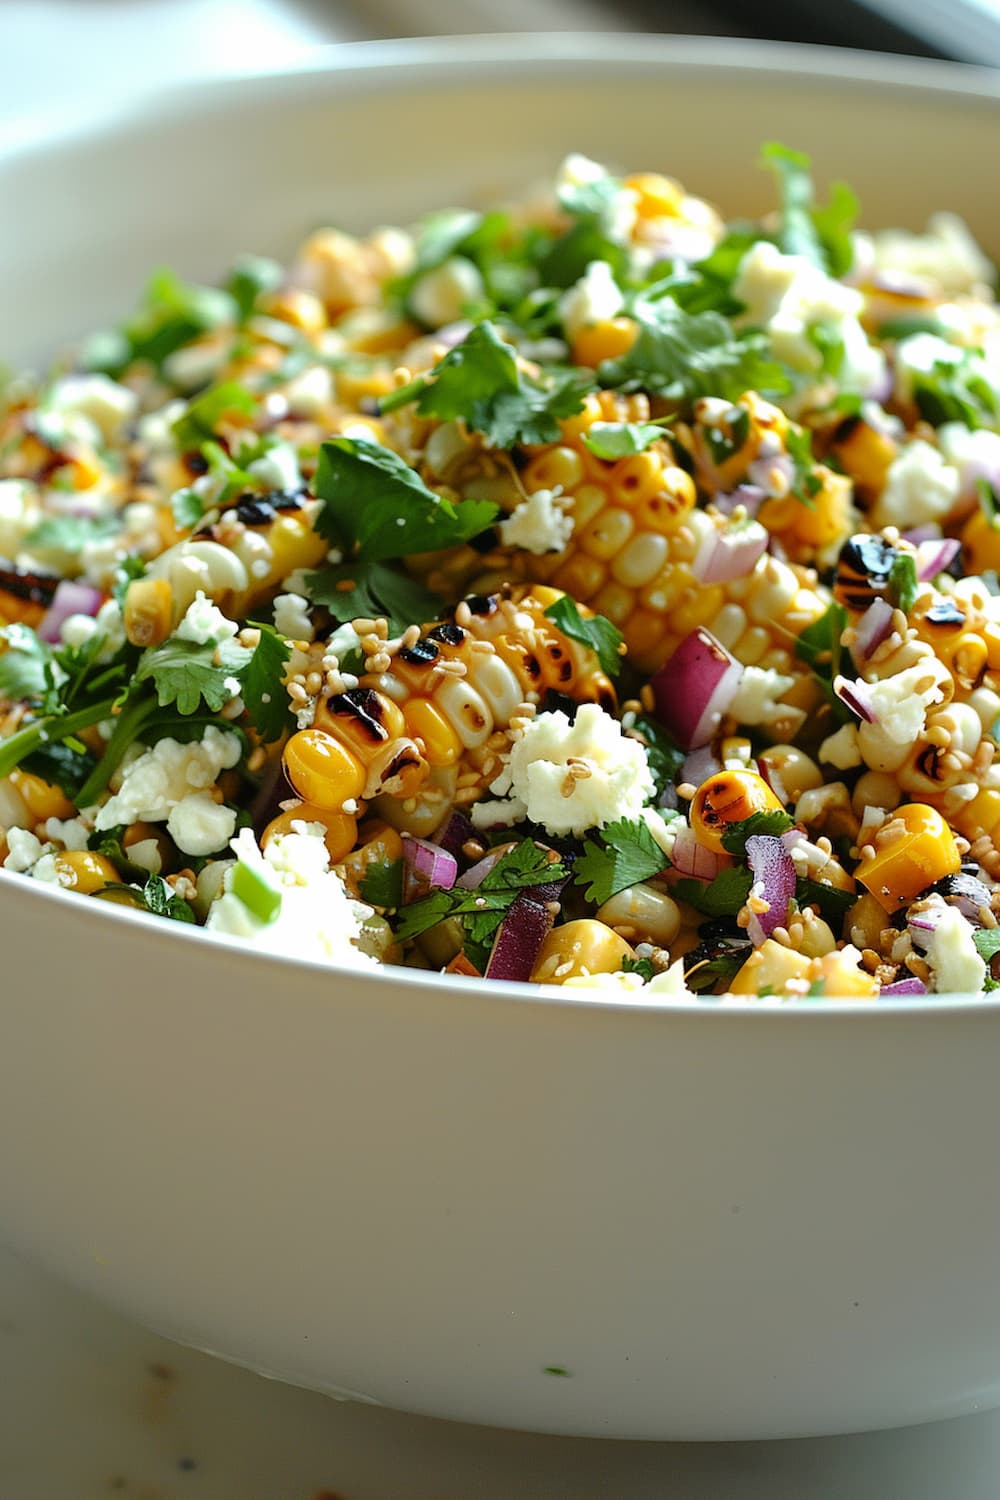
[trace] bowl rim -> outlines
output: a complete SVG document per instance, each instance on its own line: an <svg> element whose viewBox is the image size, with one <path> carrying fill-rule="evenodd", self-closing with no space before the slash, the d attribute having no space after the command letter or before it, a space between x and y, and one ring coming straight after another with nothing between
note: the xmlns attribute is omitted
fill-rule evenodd
<svg viewBox="0 0 1000 1500"><path fill-rule="evenodd" d="M405 80L425 85L468 81L469 70L500 81L515 67L519 78L605 74L609 66L647 75L675 68L752 77L817 78L825 89L891 89L905 93L943 95L970 107L1000 103L1000 70L980 65L811 44L732 38L593 31L485 34L353 41L306 45L296 54L223 71L141 85L95 103L83 114L79 103L20 115L0 127L0 168L41 153L127 131L132 123L170 116L196 103L230 105L248 91L279 91L289 84L323 87L335 76L341 88L381 91ZM614 993L508 981L491 981L397 966L370 970L293 955L254 952L226 936L176 923L170 932L159 918L101 902L101 923L149 924L171 943L195 943L277 969L303 968L378 990L389 981L418 992L427 991L460 1005L509 1005L666 1017L811 1017L890 1020L1000 1010L1000 1000L971 995L935 995L882 1002L821 996L803 1002L772 998L713 996L638 998L639 992ZM30 900L70 904L69 911L84 915L76 894L0 869L0 900L5 906L16 890Z"/></svg>

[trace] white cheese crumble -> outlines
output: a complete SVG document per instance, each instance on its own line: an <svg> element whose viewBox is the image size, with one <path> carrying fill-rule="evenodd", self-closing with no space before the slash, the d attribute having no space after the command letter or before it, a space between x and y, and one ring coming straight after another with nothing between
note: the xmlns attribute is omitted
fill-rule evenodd
<svg viewBox="0 0 1000 1500"><path fill-rule="evenodd" d="M230 619L199 589L175 631L175 637L198 644L219 644L237 634L238 625Z"/></svg>
<svg viewBox="0 0 1000 1500"><path fill-rule="evenodd" d="M901 766L924 729L927 708L942 701L943 693L936 676L938 665L931 659L921 661L890 677L870 685L869 696L875 721L858 725L858 744L865 761L872 770L895 771Z"/></svg>
<svg viewBox="0 0 1000 1500"><path fill-rule="evenodd" d="M780 673L775 669L750 666L745 668L735 695L728 712L740 725L751 726L767 725L779 719L787 719L790 714L795 712L790 706L779 702L781 696L792 687L795 681L793 676Z"/></svg>
<svg viewBox="0 0 1000 1500"><path fill-rule="evenodd" d="M932 281L946 296L971 291L982 285L992 283L994 273L992 264L979 247L963 219L953 213L939 212L931 217L923 235L896 230L881 231L872 237L875 265L878 270L889 270Z"/></svg>
<svg viewBox="0 0 1000 1500"><path fill-rule="evenodd" d="M959 471L946 461L939 450L922 439L916 439L905 445L889 466L882 492L872 512L872 523L879 528L890 525L906 528L939 521L946 517L958 499L961 486Z"/></svg>
<svg viewBox="0 0 1000 1500"><path fill-rule="evenodd" d="M236 810L214 801L209 791L203 790L190 793L177 802L167 816L167 830L177 846L184 853L197 858L215 853L227 845L235 832L237 817Z"/></svg>
<svg viewBox="0 0 1000 1500"><path fill-rule="evenodd" d="M620 818L636 818L655 789L643 746L623 734L620 723L595 704L582 704L572 724L562 711L539 713L510 748L504 770L489 788L500 796L511 791L525 802L530 819L554 834L580 834Z"/></svg>
<svg viewBox="0 0 1000 1500"><path fill-rule="evenodd" d="M474 804L469 810L469 818L475 830L484 831L516 825L527 817L527 804L517 797L500 799L488 799Z"/></svg>
<svg viewBox="0 0 1000 1500"><path fill-rule="evenodd" d="M24 539L41 521L41 511L36 486L29 481L18 479L0 479L0 556L16 561Z"/></svg>
<svg viewBox="0 0 1000 1500"><path fill-rule="evenodd" d="M610 195L606 206L607 220L605 227L608 238L617 244L626 244L630 239L637 222L637 205L635 193L622 185ZM604 166L580 153L570 153L563 161L557 173L555 184L557 195L608 179L609 174Z"/></svg>
<svg viewBox="0 0 1000 1500"><path fill-rule="evenodd" d="M97 812L94 826L99 830L140 821L165 821L179 802L193 791L205 790L213 786L222 770L236 766L241 754L241 743L236 735L209 725L200 741L183 744L167 736L149 749L140 747L119 773L119 788Z"/></svg>
<svg viewBox="0 0 1000 1500"><path fill-rule="evenodd" d="M842 770L853 768L862 764L862 757L858 742L857 724L847 723L834 733L825 739L820 746L819 754L820 760Z"/></svg>
<svg viewBox="0 0 1000 1500"><path fill-rule="evenodd" d="M262 854L250 829L243 829L230 843L238 860L281 895L281 905L275 920L265 924L232 890L234 866L228 869L223 882L224 890L209 909L206 926L209 931L236 937L263 952L360 967L377 967L377 961L355 946L364 922L373 914L371 908L350 898L339 876L330 867L322 825L296 821L291 833L274 836Z"/></svg>
<svg viewBox="0 0 1000 1500"><path fill-rule="evenodd" d="M88 848L89 829L81 819L61 820L51 816L44 824L44 831L48 839L69 851L84 851Z"/></svg>
<svg viewBox="0 0 1000 1500"><path fill-rule="evenodd" d="M30 870L42 855L45 847L31 831L17 827L12 827L7 830L6 836L8 853L4 861L4 868L16 873L24 873Z"/></svg>
<svg viewBox="0 0 1000 1500"><path fill-rule="evenodd" d="M500 523L498 529L504 545L515 546L535 555L562 550L567 544L573 532L574 522L567 508L573 504L570 496L560 500L555 491L542 489L534 492L516 506L510 516Z"/></svg>
<svg viewBox="0 0 1000 1500"><path fill-rule="evenodd" d="M288 592L277 595L273 602L273 615L275 626L279 633L289 640L310 642L314 639L315 631L309 616L309 601L299 593Z"/></svg>
<svg viewBox="0 0 1000 1500"><path fill-rule="evenodd" d="M314 365L303 371L288 382L284 391L289 411L293 416L309 419L319 419L333 402L333 379L330 370L323 365Z"/></svg>
<svg viewBox="0 0 1000 1500"><path fill-rule="evenodd" d="M284 493L296 493L301 489L303 483L296 449L291 443L283 442L277 444L266 453L250 463L248 471L274 490Z"/></svg>
<svg viewBox="0 0 1000 1500"><path fill-rule="evenodd" d="M860 321L865 299L859 291L833 279L805 256L786 255L768 241L759 241L742 258L732 292L746 305L746 317L750 323L765 325L775 354L794 369L807 374L820 374L823 359L810 332L821 323L841 340L844 356L836 379L840 390L865 393L878 387L885 375L886 365L882 351L870 344Z"/></svg>
<svg viewBox="0 0 1000 1500"><path fill-rule="evenodd" d="M87 418L106 442L121 442L128 426L137 417L139 402L135 392L102 374L67 375L55 382L50 389L46 402L47 407L62 414L78 414Z"/></svg>
<svg viewBox="0 0 1000 1500"><path fill-rule="evenodd" d="M932 989L938 993L956 994L965 993L978 994L982 989L986 973L986 965L975 946L973 930L970 924L955 907L943 903L934 931L929 934L924 953L933 975Z"/></svg>
<svg viewBox="0 0 1000 1500"><path fill-rule="evenodd" d="M584 275L561 296L558 305L558 312L566 333L570 340L575 340L583 330L597 322L613 318L620 312L624 304L623 294L616 283L611 265L604 260L594 260L587 265Z"/></svg>
<svg viewBox="0 0 1000 1500"><path fill-rule="evenodd" d="M432 328L443 327L460 319L466 306L482 299L485 293L485 285L481 274L473 262L462 256L452 256L437 267L428 271L417 280L408 299L414 313L423 323Z"/></svg>

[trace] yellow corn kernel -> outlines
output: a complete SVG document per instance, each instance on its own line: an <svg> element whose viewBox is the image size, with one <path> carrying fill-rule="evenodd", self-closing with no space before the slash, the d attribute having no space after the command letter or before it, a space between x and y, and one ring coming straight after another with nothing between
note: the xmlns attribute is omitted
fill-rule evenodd
<svg viewBox="0 0 1000 1500"><path fill-rule="evenodd" d="M521 478L524 489L529 494L542 489L554 489L559 485L570 494L584 479L585 470L583 458L575 448L563 445L556 445L533 458L522 472Z"/></svg>
<svg viewBox="0 0 1000 1500"><path fill-rule="evenodd" d="M957 831L972 841L985 834L996 842L1000 836L1000 789L984 789L960 809L954 820Z"/></svg>
<svg viewBox="0 0 1000 1500"><path fill-rule="evenodd" d="M595 558L581 553L576 553L568 558L560 567L554 576L555 583L571 597L582 603L591 599L602 585L607 574L607 570L603 564Z"/></svg>
<svg viewBox="0 0 1000 1500"><path fill-rule="evenodd" d="M664 488L664 476L667 469L660 454L650 448L645 451L617 461L608 475L608 492L621 503L633 507L658 494Z"/></svg>
<svg viewBox="0 0 1000 1500"><path fill-rule="evenodd" d="M630 589L642 588L651 583L668 561L669 545L666 538L659 533L646 531L633 536L625 545L619 555L611 561L611 572L619 583Z"/></svg>
<svg viewBox="0 0 1000 1500"><path fill-rule="evenodd" d="M972 691L981 683L989 664L989 644L982 634L965 630L951 643L938 653L948 666L958 685L966 691Z"/></svg>
<svg viewBox="0 0 1000 1500"><path fill-rule="evenodd" d="M880 985L873 975L859 966L857 953L841 950L824 955L820 960L821 976L825 994L831 998L848 999L876 999L879 993Z"/></svg>
<svg viewBox="0 0 1000 1500"><path fill-rule="evenodd" d="M606 506L591 522L582 529L578 527L574 535L574 541L587 555L607 563L619 554L630 538L634 530L634 520L627 510Z"/></svg>
<svg viewBox="0 0 1000 1500"><path fill-rule="evenodd" d="M686 515L693 509L696 499L696 490L692 477L679 467L669 466L663 470L661 488L655 493L636 502L634 507L636 523L640 529L670 534L677 531Z"/></svg>
<svg viewBox="0 0 1000 1500"><path fill-rule="evenodd" d="M635 193L636 213L642 218L678 217L681 213L684 195L682 187L674 180L657 173L648 172L630 175L624 179L624 186Z"/></svg>
<svg viewBox="0 0 1000 1500"><path fill-rule="evenodd" d="M293 734L284 748L283 762L286 775L297 795L303 800L324 809L340 811L344 802L360 798L366 779L365 768L354 754L339 740L321 729L311 728Z"/></svg>
<svg viewBox="0 0 1000 1500"><path fill-rule="evenodd" d="M38 776L16 767L9 775L9 782L22 799L34 821L39 822L52 818L63 820L71 818L75 815L75 808L59 787L44 780Z"/></svg>
<svg viewBox="0 0 1000 1500"><path fill-rule="evenodd" d="M381 819L372 819L365 825L362 840L357 847L344 854L338 862L342 866L344 882L352 896L359 898L362 883L369 868L375 864L389 864L402 857L403 847L400 833Z"/></svg>
<svg viewBox="0 0 1000 1500"><path fill-rule="evenodd" d="M317 705L313 727L335 737L366 765L380 748L406 734L406 723L402 709L383 693L374 693L367 697L365 711L361 712L352 706L353 700L348 698L342 706L334 707L335 700L324 699Z"/></svg>
<svg viewBox="0 0 1000 1500"><path fill-rule="evenodd" d="M266 294L260 298L259 306L262 313L291 325L310 335L317 335L327 328L326 312L322 302L315 294L301 288L289 286Z"/></svg>
<svg viewBox="0 0 1000 1500"><path fill-rule="evenodd" d="M155 846L155 855L159 862L155 873L164 874L169 873L177 863L177 852L163 825L146 822L137 822L128 826L122 836L122 848L127 851L143 844Z"/></svg>
<svg viewBox="0 0 1000 1500"><path fill-rule="evenodd" d="M173 623L173 590L167 578L135 578L128 586L123 609L123 622L126 636L131 644L142 647L160 645L170 633Z"/></svg>
<svg viewBox="0 0 1000 1500"><path fill-rule="evenodd" d="M769 938L750 956L734 976L729 988L730 993L738 995L758 995L762 989L769 989L778 995L783 994L789 982L808 981L812 962L808 957Z"/></svg>
<svg viewBox="0 0 1000 1500"><path fill-rule="evenodd" d="M591 393L584 397L582 410L559 423L566 443L577 443L595 422L606 420L600 399L597 393Z"/></svg>
<svg viewBox="0 0 1000 1500"><path fill-rule="evenodd" d="M571 344L574 364L595 368L605 359L615 359L627 353L634 343L638 333L638 327L632 319L622 316L609 319L602 319L581 330Z"/></svg>
<svg viewBox="0 0 1000 1500"><path fill-rule="evenodd" d="M888 434L877 430L861 419L848 419L835 434L831 449L844 471L853 481L856 488L864 498L875 498L883 491L888 470L898 451L898 443Z"/></svg>
<svg viewBox="0 0 1000 1500"><path fill-rule="evenodd" d="M824 777L817 763L802 750L792 744L777 744L763 749L756 759L769 771L773 770L790 802L796 802L803 792L816 789L823 785Z"/></svg>
<svg viewBox="0 0 1000 1500"><path fill-rule="evenodd" d="M620 584L609 581L598 593L592 602L595 611L609 619L620 629L625 626L633 610L635 601L633 590Z"/></svg>
<svg viewBox="0 0 1000 1500"><path fill-rule="evenodd" d="M284 810L267 824L261 837L261 848L265 850L276 835L284 835L296 832L294 824L303 822L321 824L324 829L324 841L331 864L339 863L353 847L357 834L357 820L354 816L305 802L301 802L296 806Z"/></svg>
<svg viewBox="0 0 1000 1500"><path fill-rule="evenodd" d="M596 913L597 919L611 927L620 930L620 935L633 940L650 941L664 948L670 947L680 931L681 917L678 905L670 896L647 883L640 882L618 893L603 904Z"/></svg>
<svg viewBox="0 0 1000 1500"><path fill-rule="evenodd" d="M408 733L415 739L419 739L424 747L423 754L430 766L451 766L457 761L464 747L458 734L447 717L430 700L423 698L412 698L405 704L405 717Z"/></svg>
<svg viewBox="0 0 1000 1500"><path fill-rule="evenodd" d="M878 830L874 838L875 856L859 862L856 872L857 877L886 911L892 913L908 903L937 881L960 870L961 860L952 831L940 813L925 803L912 803L899 808L891 819Z"/></svg>
<svg viewBox="0 0 1000 1500"><path fill-rule="evenodd" d="M543 941L530 977L532 982L561 985L567 979L598 973L611 973L621 969L624 959L634 957L634 951L628 943L603 922L593 919L578 919L552 929Z"/></svg>
<svg viewBox="0 0 1000 1500"><path fill-rule="evenodd" d="M690 824L699 842L705 847L719 853L725 852L721 838L731 824L744 821L758 812L783 810L783 805L771 788L758 773L748 770L726 770L704 782L695 795L690 812Z"/></svg>
<svg viewBox="0 0 1000 1500"><path fill-rule="evenodd" d="M54 856L54 864L60 885L84 895L89 895L103 889L106 885L120 883L118 871L110 859L92 851L62 851Z"/></svg>

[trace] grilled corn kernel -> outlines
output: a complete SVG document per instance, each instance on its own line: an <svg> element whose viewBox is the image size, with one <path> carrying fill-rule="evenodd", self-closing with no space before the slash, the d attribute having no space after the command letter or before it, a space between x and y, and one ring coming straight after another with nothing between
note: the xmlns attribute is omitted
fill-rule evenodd
<svg viewBox="0 0 1000 1500"><path fill-rule="evenodd" d="M297 795L303 800L324 809L340 811L345 801L355 800L362 795L366 779L364 767L345 745L321 729L307 729L292 735L285 747L283 758L285 772Z"/></svg>
<svg viewBox="0 0 1000 1500"><path fill-rule="evenodd" d="M286 809L268 823L261 836L261 848L265 850L274 836L295 832L294 824L302 822L322 825L324 832L324 841L331 864L339 863L353 847L357 832L357 819L350 815L302 801L298 806Z"/></svg>
<svg viewBox="0 0 1000 1500"><path fill-rule="evenodd" d="M137 578L129 584L123 608L123 622L126 636L131 644L142 647L154 646L163 642L170 633L173 623L173 591L167 578Z"/></svg>
<svg viewBox="0 0 1000 1500"><path fill-rule="evenodd" d="M571 346L573 361L578 365L595 368L605 359L615 359L627 353L635 342L638 332L637 324L631 319L621 315L608 319L602 319L581 330L573 340Z"/></svg>
<svg viewBox="0 0 1000 1500"><path fill-rule="evenodd" d="M424 698L414 698L406 703L404 712L407 727L411 735L422 743L424 756L430 766L450 766L458 760L464 748L462 741L449 720L431 700Z"/></svg>
<svg viewBox="0 0 1000 1500"><path fill-rule="evenodd" d="M53 857L60 885L86 895L102 890L106 885L120 883L118 871L110 859L92 851L62 851Z"/></svg>
<svg viewBox="0 0 1000 1500"><path fill-rule="evenodd" d="M961 860L951 829L937 810L923 803L912 803L899 808L891 819L878 830L874 838L875 856L859 862L856 876L887 912L895 912L944 876L959 872Z"/></svg>
<svg viewBox="0 0 1000 1500"><path fill-rule="evenodd" d="M567 979L598 973L611 973L620 969L624 960L635 956L632 947L601 920L578 919L552 929L543 941L530 977L534 983L562 984Z"/></svg>
<svg viewBox="0 0 1000 1500"><path fill-rule="evenodd" d="M62 820L72 818L75 814L74 806L58 787L29 772L16 768L9 774L9 782L24 802L32 819L38 823L52 817Z"/></svg>
<svg viewBox="0 0 1000 1500"><path fill-rule="evenodd" d="M690 823L700 844L716 852L724 852L722 837L729 825L743 821L758 812L783 810L783 804L768 784L758 773L748 770L726 770L706 780L698 790L691 806Z"/></svg>

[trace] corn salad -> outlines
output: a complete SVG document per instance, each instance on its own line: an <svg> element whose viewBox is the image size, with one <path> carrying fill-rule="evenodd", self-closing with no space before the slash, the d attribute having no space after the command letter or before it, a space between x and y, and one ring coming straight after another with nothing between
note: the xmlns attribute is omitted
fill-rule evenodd
<svg viewBox="0 0 1000 1500"><path fill-rule="evenodd" d="M10 376L0 388L0 867L9 872L276 952L371 969L386 963L649 1000L698 994L863 1001L991 991L1000 979L1000 625L1000 323L993 268L962 221L942 211L922 231L864 232L842 183L822 203L801 153L773 143L761 151L760 219L733 224L666 174L622 174L575 154L521 200L354 236L332 227L309 235L288 267L246 255L217 288L156 271L134 316L38 373Z"/></svg>

